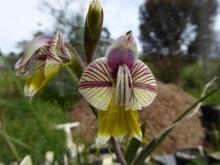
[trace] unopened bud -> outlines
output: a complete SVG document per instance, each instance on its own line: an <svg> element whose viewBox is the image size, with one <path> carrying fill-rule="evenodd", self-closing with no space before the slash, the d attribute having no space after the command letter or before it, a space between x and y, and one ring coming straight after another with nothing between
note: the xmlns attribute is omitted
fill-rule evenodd
<svg viewBox="0 0 220 165"><path fill-rule="evenodd" d="M93 62L92 61L94 57L94 53L102 30L103 22L103 10L99 0L93 0L90 5L89 8L87 15L85 24L84 41L86 57L87 64L91 62Z"/></svg>

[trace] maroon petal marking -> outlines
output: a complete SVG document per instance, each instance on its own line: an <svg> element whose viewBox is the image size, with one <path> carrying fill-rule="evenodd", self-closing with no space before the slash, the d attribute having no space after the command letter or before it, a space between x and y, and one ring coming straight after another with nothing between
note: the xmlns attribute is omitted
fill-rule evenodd
<svg viewBox="0 0 220 165"><path fill-rule="evenodd" d="M141 110L142 108L147 106L150 105L156 96L157 90L155 78L150 70L147 66L147 65L142 62L143 61L138 60L137 62L130 71L131 71L131 77L133 85L133 89L131 94L130 105L131 109L134 110Z"/></svg>
<svg viewBox="0 0 220 165"><path fill-rule="evenodd" d="M107 110L108 107L112 98L113 92L113 82L111 74L105 58L101 58L97 59L88 65L81 77L79 84L79 91L90 104L96 108L102 110Z"/></svg>

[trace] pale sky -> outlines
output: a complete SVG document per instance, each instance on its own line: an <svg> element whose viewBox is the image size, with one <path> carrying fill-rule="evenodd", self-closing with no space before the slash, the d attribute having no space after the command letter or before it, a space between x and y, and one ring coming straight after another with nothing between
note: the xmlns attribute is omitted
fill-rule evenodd
<svg viewBox="0 0 220 165"><path fill-rule="evenodd" d="M42 6L42 0L0 0L0 19L1 23L0 28L0 50L4 53L8 53L12 51L20 51L16 47L16 43L24 39L28 40L32 39L34 33L39 30L44 31L51 28L51 17L40 9ZM123 33L129 30L132 30L137 41L139 36L139 6L144 3L145 0L100 0L104 9L104 24L109 30L113 38L116 38ZM90 0L71 0L73 1L71 10L74 12L83 11L84 15L86 14ZM216 18L214 29L220 32L220 13ZM138 47L140 51L141 46L140 42L138 42ZM52 2L56 1L54 0L47 0ZM59 1L63 0L56 0Z"/></svg>
<svg viewBox="0 0 220 165"><path fill-rule="evenodd" d="M32 37L34 32L51 28L51 19L49 15L41 10L40 11L40 7L42 7L41 0L0 0L0 18L1 22L0 31L0 50L4 53L8 53L12 51L20 51L16 47L16 43L24 39L30 40ZM139 32L138 28L139 24L139 7L145 0L100 0L102 5L104 9L104 24L109 30L113 38L117 37L128 30L132 30L137 40L138 40ZM72 8L73 12L79 11L83 11L84 15L86 14L90 0L73 0L73 6ZM139 49L141 46L139 43L138 45ZM39 27L39 23L41 24ZM53 0L50 1L53 2Z"/></svg>

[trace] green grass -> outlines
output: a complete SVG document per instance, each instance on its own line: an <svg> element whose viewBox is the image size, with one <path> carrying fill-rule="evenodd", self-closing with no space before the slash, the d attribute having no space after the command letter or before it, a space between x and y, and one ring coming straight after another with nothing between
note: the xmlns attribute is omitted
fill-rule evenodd
<svg viewBox="0 0 220 165"><path fill-rule="evenodd" d="M206 104L219 106L220 102L220 92L219 92L217 93L216 93L210 97L205 100L204 103ZM198 90L198 89L191 89L186 91L188 92L188 93L197 98L199 98L201 96L201 92L203 92ZM211 90L210 88L209 90Z"/></svg>
<svg viewBox="0 0 220 165"><path fill-rule="evenodd" d="M193 96L197 98L199 98L201 94L205 84L205 80L207 82L211 80L213 77L218 76L218 81L217 79L216 84L220 83L220 64L220 58L211 58L208 67L209 78L205 78L204 75L203 71L201 67L198 62L196 62L190 65L185 67L182 72L180 76L179 84L182 88ZM218 92L206 100L204 103L209 104L215 105L219 105L220 103L220 93Z"/></svg>
<svg viewBox="0 0 220 165"><path fill-rule="evenodd" d="M37 116L39 115L40 121L47 132L51 141L51 143L56 145L50 146L37 124L35 119L30 111L23 102L22 100L18 99L13 99L9 100L5 99L0 99L1 103L4 103L4 112L2 116L3 123L2 123L5 130L9 135L27 144L33 148L37 152L44 154L46 151L51 150L55 152L59 156L65 152L65 141L63 132L54 129L55 125L66 122L68 122L68 117L57 104L44 101L40 100L39 99L33 102ZM0 155L0 161L7 162L12 161L12 156L7 145L1 137L0 146L1 146ZM15 145L21 158L22 157L30 152L21 146ZM38 155L32 154L34 159L39 159Z"/></svg>
<svg viewBox="0 0 220 165"><path fill-rule="evenodd" d="M42 130L37 123L32 111L31 111L30 107L22 96L17 87L16 84L20 85L22 83L19 79L15 79L14 75L11 75L11 72L1 71L0 74L0 119L2 127L3 133L8 135L14 139L7 138L0 133L0 162L3 162L7 164L17 159L10 146L9 143L11 143L17 152L20 159L26 155L30 153L35 162L43 160L42 155L44 156L46 152L51 150L55 152L56 159L59 160L62 154L66 152L65 145L65 139L63 131L56 130L54 126L61 123L70 122L67 112L63 110L62 105L54 98L50 99L49 94L47 97L43 97L41 93L32 100L32 106L36 115L39 119L41 124L49 137L50 143L47 139L42 132ZM26 145L31 148L23 146Z"/></svg>

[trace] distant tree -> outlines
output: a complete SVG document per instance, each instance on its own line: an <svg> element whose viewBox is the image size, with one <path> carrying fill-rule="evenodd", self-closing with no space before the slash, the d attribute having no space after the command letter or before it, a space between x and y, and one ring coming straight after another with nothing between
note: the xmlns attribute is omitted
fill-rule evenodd
<svg viewBox="0 0 220 165"><path fill-rule="evenodd" d="M213 40L213 36L212 25L213 17L216 13L217 6L217 0L147 0L140 8L140 31L141 33L140 38L143 44L143 51L147 58L151 60L155 66L159 71L158 77L162 80L166 82L170 82L177 81L183 66L189 61L196 58L200 58L203 62L203 66L206 65L209 53L212 47Z"/></svg>
<svg viewBox="0 0 220 165"><path fill-rule="evenodd" d="M0 51L0 57L4 55L3 54L1 50Z"/></svg>

